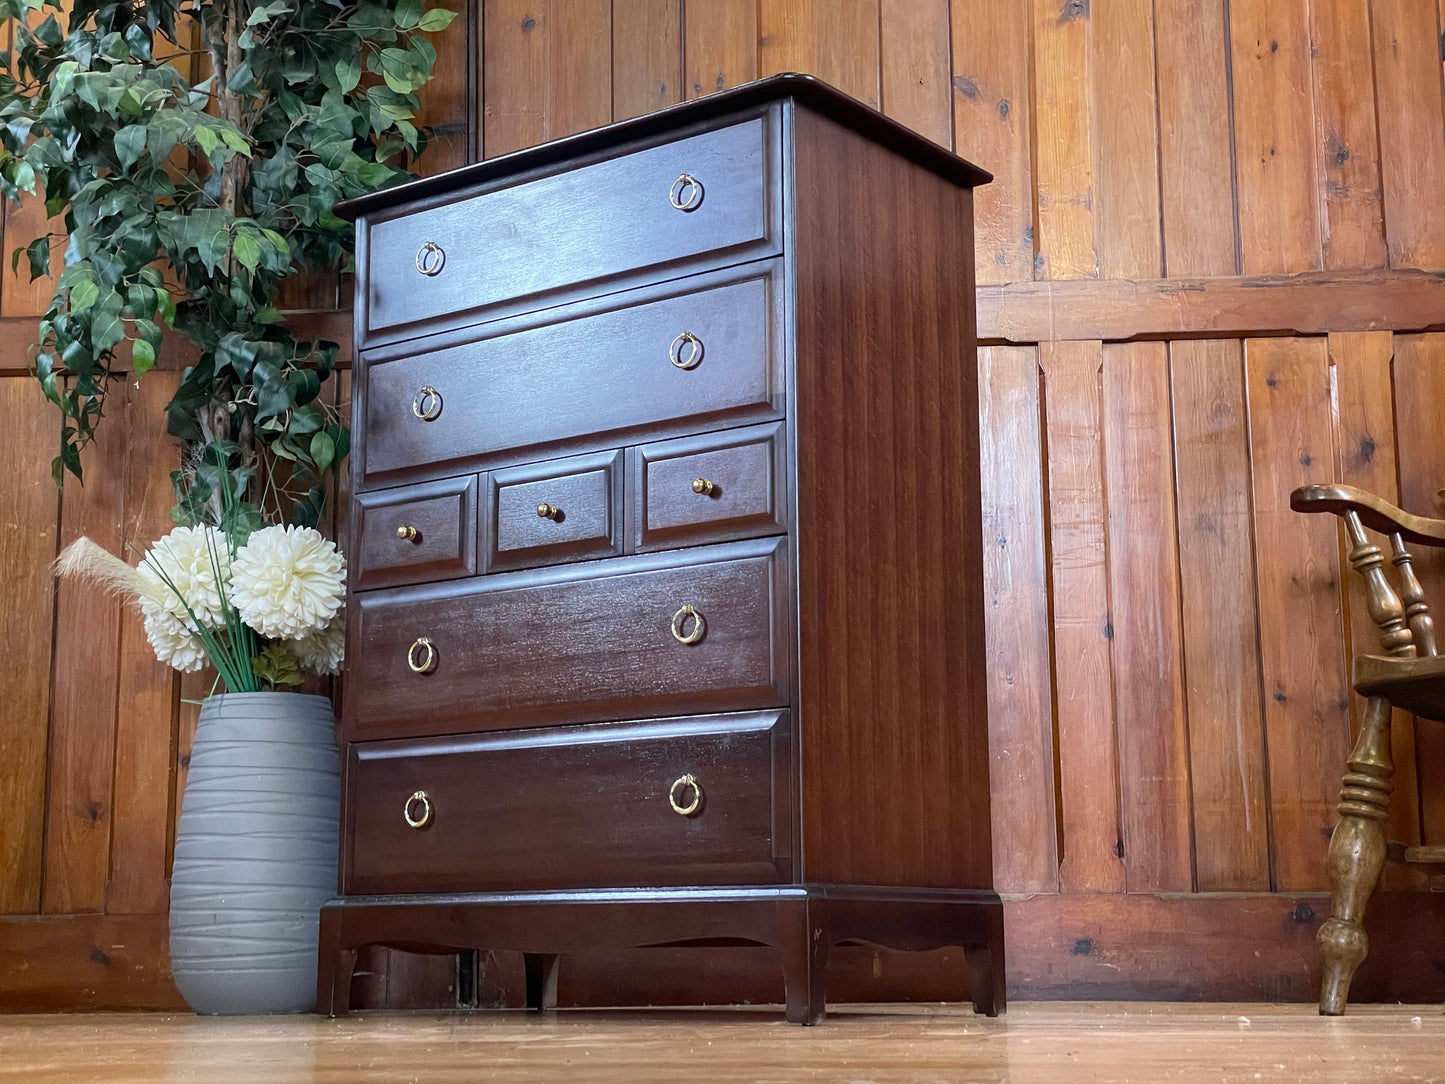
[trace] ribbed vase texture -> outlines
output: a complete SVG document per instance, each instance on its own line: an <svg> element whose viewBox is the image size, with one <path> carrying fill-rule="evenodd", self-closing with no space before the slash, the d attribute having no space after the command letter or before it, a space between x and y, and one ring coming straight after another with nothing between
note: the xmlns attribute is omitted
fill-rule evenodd
<svg viewBox="0 0 1445 1084"><path fill-rule="evenodd" d="M315 1002L319 909L336 891L339 807L339 763L332 707L328 698L287 693L246 693L214 696L203 702L176 836L170 904L170 944L174 981L188 1004L202 1015L310 1012Z"/></svg>

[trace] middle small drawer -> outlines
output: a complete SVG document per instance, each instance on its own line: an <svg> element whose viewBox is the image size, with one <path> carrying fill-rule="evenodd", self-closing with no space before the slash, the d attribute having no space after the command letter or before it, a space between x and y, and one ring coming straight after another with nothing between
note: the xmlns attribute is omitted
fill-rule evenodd
<svg viewBox="0 0 1445 1084"><path fill-rule="evenodd" d="M493 471L487 476L488 544L488 570L496 571L621 555L623 512L622 452L616 450Z"/></svg>

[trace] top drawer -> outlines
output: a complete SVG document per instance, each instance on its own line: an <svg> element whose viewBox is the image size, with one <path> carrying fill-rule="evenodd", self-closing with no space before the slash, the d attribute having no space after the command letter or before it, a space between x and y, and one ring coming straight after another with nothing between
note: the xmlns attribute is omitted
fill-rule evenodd
<svg viewBox="0 0 1445 1084"><path fill-rule="evenodd" d="M370 339L439 317L479 313L498 304L669 264L711 252L728 261L777 253L767 147L771 129L767 116L437 207L369 224L365 326Z"/></svg>

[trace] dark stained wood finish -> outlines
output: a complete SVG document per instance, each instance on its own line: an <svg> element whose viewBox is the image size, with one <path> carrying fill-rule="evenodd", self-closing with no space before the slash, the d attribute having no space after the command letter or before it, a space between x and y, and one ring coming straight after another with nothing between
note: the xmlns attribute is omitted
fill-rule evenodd
<svg viewBox="0 0 1445 1084"><path fill-rule="evenodd" d="M606 310L566 320L571 311L552 315L544 326L469 342L404 346L401 355L367 355L360 371L359 489L390 481L544 458L552 450L584 450L576 445L618 446L628 437L662 429L662 436L703 426L753 421L779 416L782 364L774 348L775 284L766 263L709 290L690 280L609 302ZM691 331L702 343L702 359L690 369L671 363L670 346L682 331ZM422 420L411 408L423 385L436 388L442 407L433 421Z"/></svg>
<svg viewBox="0 0 1445 1084"><path fill-rule="evenodd" d="M717 711L778 706L787 703L789 633L783 611L788 570L785 547L777 540L759 540L545 570L499 574L467 583L363 593L354 601L348 638L352 653L347 700L351 737L444 733L457 729L502 729L551 722L636 718L677 710ZM672 634L672 618L685 603L703 613L707 631L698 643L682 644ZM415 674L407 666L408 649L419 636L432 639L438 657L431 673Z"/></svg>
<svg viewBox="0 0 1445 1084"><path fill-rule="evenodd" d="M620 555L623 550L623 509L624 487L621 451L613 451L493 471L488 475L486 510L489 521L488 569L493 571Z"/></svg>
<svg viewBox="0 0 1445 1084"><path fill-rule="evenodd" d="M590 950L722 942L770 946L774 968L782 957L788 1020L811 1025L823 1020L827 960L833 946L843 941L911 951L957 945L968 949L969 992L976 1011L993 1016L1003 1011L1003 906L992 892L863 888L812 884L729 888L670 888L405 896L360 896L335 900L323 908L321 918L322 965L318 974L318 1012L339 1015L350 1009L351 974L359 947L376 943L426 951L457 951L473 947L520 949L526 955L563 958L532 961L531 1005L541 1008L538 987L563 979L569 955ZM418 928L428 931L425 942L412 940Z"/></svg>
<svg viewBox="0 0 1445 1084"><path fill-rule="evenodd" d="M352 744L348 776L352 814L344 880L348 893L431 892L713 884L758 884L792 880L791 756L786 712L774 712L548 728L427 741ZM669 789L686 774L702 788L701 806L690 816L679 815L669 805ZM416 791L425 791L434 811L430 823L418 830L406 824L402 808ZM679 787L677 799L684 809L694 798L692 787Z"/></svg>
<svg viewBox="0 0 1445 1084"><path fill-rule="evenodd" d="M720 541L777 533L785 529L786 464L783 425L772 424L682 438L640 447L634 454L635 549L640 552L689 544Z"/></svg>
<svg viewBox="0 0 1445 1084"><path fill-rule="evenodd" d="M778 240L773 234L772 190L774 131L766 116L526 183L502 187L421 212L365 219L370 287L366 296L366 329L373 334L411 327L437 317L475 317L497 303L544 296L569 285L602 283L630 272L676 264L709 254L715 263L777 253ZM690 211L672 205L669 192L682 174L697 178L703 193ZM428 276L418 267L419 250L430 240L445 253L440 271Z"/></svg>
<svg viewBox="0 0 1445 1084"><path fill-rule="evenodd" d="M349 552L354 590L359 590L410 583L450 579L474 575L477 565L478 480L475 475L400 488L359 493L355 499L356 537ZM414 537L400 537L397 531L414 530Z"/></svg>
<svg viewBox="0 0 1445 1084"><path fill-rule="evenodd" d="M800 105L794 113L795 291L793 453L797 469L798 683L805 878L811 881L985 888L992 883L989 819L987 719L983 617L977 387L974 356L971 194Z"/></svg>

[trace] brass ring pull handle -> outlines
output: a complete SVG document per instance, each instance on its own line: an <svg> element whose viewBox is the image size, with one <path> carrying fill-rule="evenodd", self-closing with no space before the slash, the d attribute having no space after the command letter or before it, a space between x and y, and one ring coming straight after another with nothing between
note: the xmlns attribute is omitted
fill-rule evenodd
<svg viewBox="0 0 1445 1084"><path fill-rule="evenodd" d="M416 269L422 274L428 277L433 277L441 273L446 261L446 256L442 247L433 241L427 239L419 249L415 258Z"/></svg>
<svg viewBox="0 0 1445 1084"><path fill-rule="evenodd" d="M420 533L416 527L408 525L403 525L396 528L396 537L401 540L415 543L419 541Z"/></svg>
<svg viewBox="0 0 1445 1084"><path fill-rule="evenodd" d="M716 493L718 488L714 482L704 478L695 478L691 484L692 491L696 494L712 497Z"/></svg>
<svg viewBox="0 0 1445 1084"><path fill-rule="evenodd" d="M563 514L562 510L556 505L548 503L540 503L537 507L537 516L541 518L559 522L562 518Z"/></svg>
<svg viewBox="0 0 1445 1084"><path fill-rule="evenodd" d="M405 801L403 813L405 821L411 828L419 830L424 828L432 821L434 809L427 793L423 790L417 790ZM414 813L415 808L418 812Z"/></svg>
<svg viewBox="0 0 1445 1084"><path fill-rule="evenodd" d="M673 616L671 623L671 633L680 644L693 645L701 641L706 633L706 623L702 614L692 604L685 604ZM689 617L693 619L691 631L686 631Z"/></svg>
<svg viewBox="0 0 1445 1084"><path fill-rule="evenodd" d="M669 357L673 365L684 370L696 368L703 358L704 348L702 341L691 332L685 330L675 337L669 348Z"/></svg>
<svg viewBox="0 0 1445 1084"><path fill-rule="evenodd" d="M419 637L412 643L407 653L407 663L412 672L419 674L427 674L435 669L438 659L437 649L430 639L426 637Z"/></svg>
<svg viewBox="0 0 1445 1084"><path fill-rule="evenodd" d="M441 414L443 407L443 399L437 390L429 385L424 385L416 393L412 402L412 413L421 420L428 422L435 420Z"/></svg>
<svg viewBox="0 0 1445 1084"><path fill-rule="evenodd" d="M696 209L702 201L704 193L703 187L697 179L689 174L683 173L673 183L669 192L669 199L672 206L679 211L690 212Z"/></svg>
<svg viewBox="0 0 1445 1084"><path fill-rule="evenodd" d="M668 793L669 805L674 812L685 817L691 817L700 810L703 800L703 789L693 775L688 772L673 782ZM690 789L692 793L690 802L684 805L680 799Z"/></svg>

